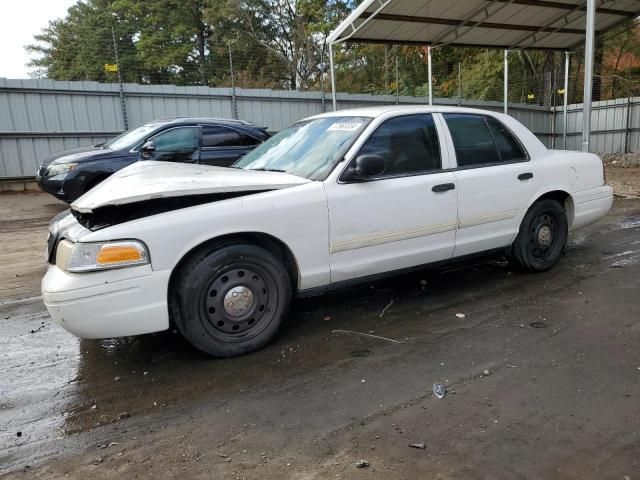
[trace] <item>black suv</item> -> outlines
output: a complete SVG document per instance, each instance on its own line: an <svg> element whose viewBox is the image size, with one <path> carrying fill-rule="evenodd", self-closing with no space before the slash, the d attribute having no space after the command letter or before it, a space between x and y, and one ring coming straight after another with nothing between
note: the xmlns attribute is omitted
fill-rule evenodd
<svg viewBox="0 0 640 480"><path fill-rule="evenodd" d="M129 131L103 144L60 152L44 160L37 173L36 178L43 190L64 201L71 202L115 172L139 160L154 160L202 164L225 167L231 165L269 137L266 129L257 127L247 122L234 120L207 118L166 118L156 120Z"/></svg>

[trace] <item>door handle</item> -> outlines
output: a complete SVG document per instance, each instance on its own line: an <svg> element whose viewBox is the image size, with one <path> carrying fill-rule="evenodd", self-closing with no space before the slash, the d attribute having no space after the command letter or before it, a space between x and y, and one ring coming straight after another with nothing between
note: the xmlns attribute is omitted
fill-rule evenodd
<svg viewBox="0 0 640 480"><path fill-rule="evenodd" d="M518 179L521 181L527 180L533 178L533 173L529 172L525 173L523 173L519 175L518 174Z"/></svg>
<svg viewBox="0 0 640 480"><path fill-rule="evenodd" d="M455 184L453 183L444 183L446 184L442 184L436 185L432 187L432 191L437 193L455 189Z"/></svg>

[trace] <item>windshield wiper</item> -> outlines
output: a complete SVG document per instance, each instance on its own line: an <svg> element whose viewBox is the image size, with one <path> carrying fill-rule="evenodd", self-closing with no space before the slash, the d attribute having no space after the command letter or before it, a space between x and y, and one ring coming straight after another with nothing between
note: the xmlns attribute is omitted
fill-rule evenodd
<svg viewBox="0 0 640 480"><path fill-rule="evenodd" d="M255 168L249 169L247 170L261 171L274 172L287 173L286 170L276 169L260 167L261 168Z"/></svg>

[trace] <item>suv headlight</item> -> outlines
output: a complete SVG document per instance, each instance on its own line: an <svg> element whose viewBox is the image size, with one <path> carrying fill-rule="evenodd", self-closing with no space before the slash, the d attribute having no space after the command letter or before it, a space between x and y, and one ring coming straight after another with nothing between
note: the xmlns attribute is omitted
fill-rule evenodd
<svg viewBox="0 0 640 480"><path fill-rule="evenodd" d="M48 169L46 175L49 177L59 175L76 169L79 163L61 163L59 164L52 164Z"/></svg>
<svg viewBox="0 0 640 480"><path fill-rule="evenodd" d="M67 261L65 269L70 272L75 273L100 270L120 268L143 265L149 263L149 256L147 248L142 242L131 240L118 241L95 243L75 243Z"/></svg>

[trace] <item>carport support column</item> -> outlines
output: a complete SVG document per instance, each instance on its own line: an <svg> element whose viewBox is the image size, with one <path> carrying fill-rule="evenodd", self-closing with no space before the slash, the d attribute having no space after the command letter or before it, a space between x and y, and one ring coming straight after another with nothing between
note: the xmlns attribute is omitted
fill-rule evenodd
<svg viewBox="0 0 640 480"><path fill-rule="evenodd" d="M333 45L331 42L329 45L329 53L330 71L331 83L332 95L332 99L333 111L337 110L336 86L335 70L334 66Z"/></svg>
<svg viewBox="0 0 640 480"><path fill-rule="evenodd" d="M503 100L504 104L503 109L505 115L508 114L508 81L509 77L508 64L508 57L509 51L505 49L504 52L504 79L503 84L504 82Z"/></svg>
<svg viewBox="0 0 640 480"><path fill-rule="evenodd" d="M570 52L566 50L565 55L564 87L563 102L563 149L566 150L567 148L567 139L568 117L568 98L569 78L570 56Z"/></svg>
<svg viewBox="0 0 640 480"><path fill-rule="evenodd" d="M593 78L595 43L595 6L596 0L587 0L586 32L585 51L585 70L583 102L583 125L582 152L588 152L590 148L590 139L592 100Z"/></svg>
<svg viewBox="0 0 640 480"><path fill-rule="evenodd" d="M428 46L427 49L428 59L428 87L429 105L431 106L433 105L432 78L432 63L431 46Z"/></svg>

